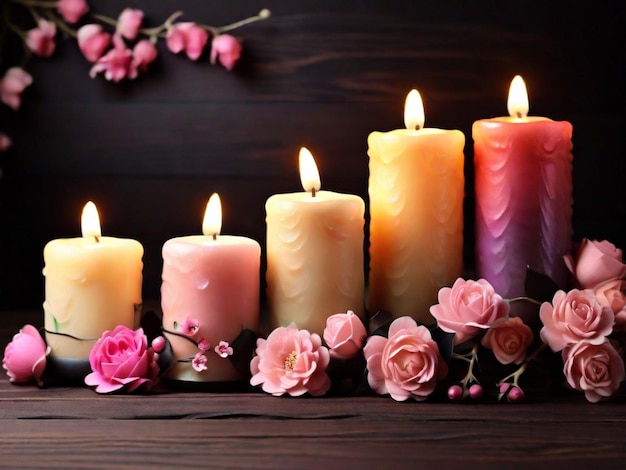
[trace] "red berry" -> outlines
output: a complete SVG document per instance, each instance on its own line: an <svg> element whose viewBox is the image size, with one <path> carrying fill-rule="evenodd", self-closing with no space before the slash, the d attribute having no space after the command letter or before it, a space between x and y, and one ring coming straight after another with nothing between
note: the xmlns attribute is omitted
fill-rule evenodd
<svg viewBox="0 0 626 470"><path fill-rule="evenodd" d="M458 385L454 385L449 387L448 392L448 396L450 400L454 401L458 401L462 399L463 395L463 389Z"/></svg>
<svg viewBox="0 0 626 470"><path fill-rule="evenodd" d="M484 391L483 387L479 384L474 384L470 386L469 390L469 394L472 399L477 400L481 399L484 393Z"/></svg>
<svg viewBox="0 0 626 470"><path fill-rule="evenodd" d="M524 393L522 389L518 387L514 387L509 391L508 396L508 398L510 402L519 402L523 400L524 398Z"/></svg>

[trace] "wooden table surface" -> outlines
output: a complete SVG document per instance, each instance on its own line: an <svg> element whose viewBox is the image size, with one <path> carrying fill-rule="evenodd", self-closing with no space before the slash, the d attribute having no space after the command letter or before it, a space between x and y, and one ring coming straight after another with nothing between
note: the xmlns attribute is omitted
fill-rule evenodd
<svg viewBox="0 0 626 470"><path fill-rule="evenodd" d="M278 398L255 392L232 394L171 392L147 396L129 395L100 396L88 388L45 388L13 385L3 379L0 383L0 467L103 468L172 467L194 465L200 468L311 468L323 465L330 468L417 468L431 464L448 468L454 466L567 468L624 468L626 460L626 399L620 398L601 404L588 404L580 394L546 397L530 396L526 403L514 405L395 402L391 398L374 396L310 398ZM23 323L37 321L38 315L32 312L3 312L0 339L2 348Z"/></svg>

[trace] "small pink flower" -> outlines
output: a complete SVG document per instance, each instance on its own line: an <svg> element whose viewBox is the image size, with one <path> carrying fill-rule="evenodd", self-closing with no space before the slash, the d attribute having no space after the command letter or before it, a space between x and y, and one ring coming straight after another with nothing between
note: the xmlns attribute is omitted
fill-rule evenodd
<svg viewBox="0 0 626 470"><path fill-rule="evenodd" d="M626 289L626 282L618 279L606 282L596 287L594 292L599 303L609 308L614 313L615 321L614 330L618 330L623 331L626 327L626 297L625 293Z"/></svg>
<svg viewBox="0 0 626 470"><path fill-rule="evenodd" d="M19 67L12 67L7 70L4 76L0 81L0 97L3 102L15 110L19 109L21 102L21 95L26 87L31 85L33 80L31 75L23 69Z"/></svg>
<svg viewBox="0 0 626 470"><path fill-rule="evenodd" d="M143 72L146 72L149 64L155 60L158 54L158 53L154 45L148 40L145 39L140 41L134 46L133 51L133 66Z"/></svg>
<svg viewBox="0 0 626 470"><path fill-rule="evenodd" d="M224 341L220 341L218 345L218 346L215 347L215 353L219 355L220 357L225 358L232 355L233 353L233 348L231 347L230 346L228 342Z"/></svg>
<svg viewBox="0 0 626 470"><path fill-rule="evenodd" d="M362 349L367 333L363 324L359 317L352 311L348 309L347 313L341 313L335 314L327 318L326 325L323 334L324 340L330 349L330 356L334 358L343 359L349 359L355 356Z"/></svg>
<svg viewBox="0 0 626 470"><path fill-rule="evenodd" d="M563 349L566 345L585 340L593 344L600 344L604 341L604 337L611 333L615 319L610 309L599 303L593 291L589 289L583 290L573 289L567 293L561 290L556 292L551 303L545 301L540 307L540 318L544 326L540 332L541 339L555 352Z"/></svg>
<svg viewBox="0 0 626 470"><path fill-rule="evenodd" d="M411 317L400 317L392 322L389 329L388 338L376 335L370 337L364 348L364 352L367 363L369 385L376 393L383 394L389 393L394 400L403 401L411 397L419 401L425 400L435 389L438 380L447 376L448 368L441 355L437 343L433 340L429 330L423 326L418 326Z"/></svg>
<svg viewBox="0 0 626 470"><path fill-rule="evenodd" d="M200 372L207 370L207 357L201 352L200 352L196 354L192 360L192 366L195 371Z"/></svg>
<svg viewBox="0 0 626 470"><path fill-rule="evenodd" d="M36 55L42 57L50 57L54 52L56 44L54 38L56 34L56 24L40 18L37 22L38 26L26 32L26 46Z"/></svg>
<svg viewBox="0 0 626 470"><path fill-rule="evenodd" d="M622 260L623 252L609 241L600 241L583 239L581 243L575 260L571 255L566 255L564 258L566 265L575 277L578 284L581 288L594 288L600 284L610 280L624 278L626 275L626 266Z"/></svg>
<svg viewBox="0 0 626 470"><path fill-rule="evenodd" d="M181 333L187 336L194 336L198 332L199 328L199 323L197 319L186 317L184 321L180 327Z"/></svg>
<svg viewBox="0 0 626 470"><path fill-rule="evenodd" d="M166 39L167 46L170 51L176 54L184 51L188 58L195 61L200 57L208 41L209 35L203 28L192 22L175 23L167 32Z"/></svg>
<svg viewBox="0 0 626 470"><path fill-rule="evenodd" d="M77 39L80 50L88 61L94 63L100 59L111 42L111 35L103 30L101 26L96 24L88 24L81 27L77 32Z"/></svg>
<svg viewBox="0 0 626 470"><path fill-rule="evenodd" d="M118 82L126 78L133 79L137 77L137 69L133 66L132 59L132 51L126 47L121 37L116 34L113 37L113 48L97 61L90 71L90 77L93 78L99 73L103 72L106 79L111 81Z"/></svg>
<svg viewBox="0 0 626 470"><path fill-rule="evenodd" d="M12 145L12 141L8 135L2 132L0 132L0 152L2 152L8 150Z"/></svg>
<svg viewBox="0 0 626 470"><path fill-rule="evenodd" d="M104 332L92 349L89 356L89 361L93 372L86 376L84 380L87 385L96 386L95 391L99 393L108 393L125 388L129 393L141 387L150 388L156 380L158 373L157 357L152 348L148 347L146 336L141 328L135 331L123 325L119 325L113 330Z"/></svg>
<svg viewBox="0 0 626 470"><path fill-rule="evenodd" d="M299 330L294 323L287 327L279 327L272 331L266 340L261 338L257 340L256 356L252 360L250 365L252 376L250 382L252 386L262 385L262 389L266 392L278 396L287 393L292 396L299 396L308 393L315 396L323 395L329 390L331 383L326 371L330 360L328 349L322 345L321 338L316 334L312 334L306 330Z"/></svg>
<svg viewBox="0 0 626 470"><path fill-rule="evenodd" d="M564 367L563 371L569 385L576 390L583 391L588 401L596 403L603 398L612 396L618 389L625 376L624 362L609 340L604 337L604 341L598 344L594 344L584 341L569 345L562 352Z"/></svg>
<svg viewBox="0 0 626 470"><path fill-rule="evenodd" d="M203 352L208 351L210 348L210 343L204 338L202 338L198 343L198 349Z"/></svg>
<svg viewBox="0 0 626 470"><path fill-rule="evenodd" d="M233 69L241 54L242 47L235 37L227 34L221 34L212 39L210 62L214 65L217 59L228 71Z"/></svg>
<svg viewBox="0 0 626 470"><path fill-rule="evenodd" d="M13 340L6 346L2 363L3 368L6 370L11 382L28 382L32 380L39 382L46 366L46 357L50 350L46 345L39 332L33 325L25 325L13 338Z"/></svg>
<svg viewBox="0 0 626 470"><path fill-rule="evenodd" d="M90 10L85 0L59 0L57 4L57 10L64 20L71 24L78 22L80 18L86 14Z"/></svg>
<svg viewBox="0 0 626 470"><path fill-rule="evenodd" d="M520 364L524 361L528 346L532 343L533 337L532 330L518 317L512 318L502 318L494 322L487 331L481 341L484 346L492 350L497 360L503 364Z"/></svg>
<svg viewBox="0 0 626 470"><path fill-rule="evenodd" d="M143 11L137 9L125 8L119 16L116 31L128 40L134 40L139 32L141 27L144 15Z"/></svg>
<svg viewBox="0 0 626 470"><path fill-rule="evenodd" d="M509 305L500 295L496 294L491 284L482 278L476 281L457 278L452 288L446 287L440 289L438 295L439 303L430 307L430 312L437 321L440 328L449 333L455 333L455 344L459 344L478 334L480 330L487 329L498 319L507 317L509 312Z"/></svg>

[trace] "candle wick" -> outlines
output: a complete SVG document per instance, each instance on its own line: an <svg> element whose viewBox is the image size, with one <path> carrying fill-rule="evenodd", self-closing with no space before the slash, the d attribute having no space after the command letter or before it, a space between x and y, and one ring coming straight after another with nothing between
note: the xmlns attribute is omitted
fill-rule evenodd
<svg viewBox="0 0 626 470"><path fill-rule="evenodd" d="M423 127L422 126L418 124L415 126L415 130L419 130Z"/></svg>
<svg viewBox="0 0 626 470"><path fill-rule="evenodd" d="M100 240L99 236L95 235L94 234L95 242L98 243L100 242Z"/></svg>
<svg viewBox="0 0 626 470"><path fill-rule="evenodd" d="M519 111L516 112L516 116L519 120L520 119L523 117L521 112Z"/></svg>
<svg viewBox="0 0 626 470"><path fill-rule="evenodd" d="M316 192L315 188L312 188L311 191L312 197L316 197Z"/></svg>
<svg viewBox="0 0 626 470"><path fill-rule="evenodd" d="M217 240L217 235L218 234L214 233L212 234L212 238L214 241Z"/></svg>

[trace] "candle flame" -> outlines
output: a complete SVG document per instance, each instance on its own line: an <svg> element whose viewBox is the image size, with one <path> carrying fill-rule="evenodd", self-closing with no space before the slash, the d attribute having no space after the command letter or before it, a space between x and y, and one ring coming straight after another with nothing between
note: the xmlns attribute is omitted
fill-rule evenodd
<svg viewBox="0 0 626 470"><path fill-rule="evenodd" d="M299 165L301 182L305 191L314 193L320 190L321 184L319 172L314 159L310 151L306 147L301 147L299 154Z"/></svg>
<svg viewBox="0 0 626 470"><path fill-rule="evenodd" d="M424 126L425 116L423 102L420 94L416 89L412 89L407 95L405 103L404 120L406 128L411 130L420 129Z"/></svg>
<svg viewBox="0 0 626 470"><path fill-rule="evenodd" d="M95 237L97 241L101 235L101 230L98 212L95 204L91 200L85 204L81 216L81 229L83 237Z"/></svg>
<svg viewBox="0 0 626 470"><path fill-rule="evenodd" d="M215 238L220 234L222 223L222 213L221 202L218 193L213 193L209 199L206 207L202 227L203 234L207 236L212 236Z"/></svg>
<svg viewBox="0 0 626 470"><path fill-rule="evenodd" d="M529 103L527 91L525 83L521 76L517 75L512 81L510 86L507 105L509 115L518 118L523 118L527 116L529 109Z"/></svg>

